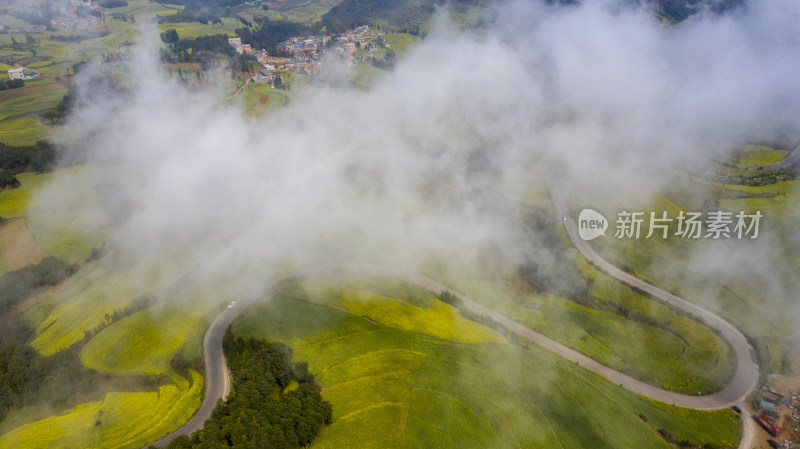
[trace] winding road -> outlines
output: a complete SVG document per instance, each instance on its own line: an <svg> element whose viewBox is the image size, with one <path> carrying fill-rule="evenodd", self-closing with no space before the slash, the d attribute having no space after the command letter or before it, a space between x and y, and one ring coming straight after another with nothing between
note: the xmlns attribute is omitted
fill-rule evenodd
<svg viewBox="0 0 800 449"><path fill-rule="evenodd" d="M598 255L586 241L579 238L575 221L571 217L559 186L554 182L548 182L548 189L559 216L567 217L563 223L570 239L587 260L613 277L697 318L716 331L730 345L736 358L734 376L728 385L720 391L706 396L694 396L667 391L635 379L612 369L501 314L432 279L407 270L364 263L338 263L313 267L273 281L267 286L250 291L238 300L236 306L224 309L212 322L205 336L203 345L206 374L206 384L204 401L194 417L182 427L153 445L163 446L179 435L189 435L203 426L220 399L224 400L230 391L230 381L222 348L222 338L229 325L250 306L264 297L281 281L334 271L346 271L392 278L421 287L435 293L446 291L460 298L466 308L475 313L485 315L503 324L516 333L561 356L630 390L653 399L678 406L702 410L712 410L726 408L737 404L746 409L743 402L756 386L760 375L756 353L744 335L730 323L713 313L624 272ZM754 431L754 423L743 416L743 430L739 448L749 447Z"/></svg>

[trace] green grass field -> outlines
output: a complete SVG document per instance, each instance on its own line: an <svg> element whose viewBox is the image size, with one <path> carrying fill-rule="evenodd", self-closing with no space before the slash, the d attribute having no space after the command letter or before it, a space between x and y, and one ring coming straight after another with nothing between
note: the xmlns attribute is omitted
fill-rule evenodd
<svg viewBox="0 0 800 449"><path fill-rule="evenodd" d="M33 192L41 194L37 196L28 197L28 201L19 207L25 206L24 214L28 217L29 226L39 245L55 256L71 263L81 263L91 255L92 249L101 247L105 237L102 232L89 233L88 229L92 229L87 222L91 220L85 216L86 212L92 210L98 199L94 186L88 185L84 180L99 173L106 177L111 176L111 172L100 167L76 166L59 169L41 180ZM51 192L60 190L70 190L70 195L54 200ZM41 185L49 181L56 183L43 190Z"/></svg>
<svg viewBox="0 0 800 449"><path fill-rule="evenodd" d="M348 289L343 292L337 304L352 314L367 318L385 326L394 327L424 333L446 339L463 342L477 342L490 341L499 342L505 340L486 327L462 317L455 308L433 298L428 307L424 308L416 306L407 302L362 291Z"/></svg>
<svg viewBox="0 0 800 449"><path fill-rule="evenodd" d="M388 33L379 37L381 37L389 44L391 49L399 56L411 48L416 44L420 42L421 39L417 36L405 33Z"/></svg>
<svg viewBox="0 0 800 449"><path fill-rule="evenodd" d="M365 62L359 62L355 67L350 74L350 79L361 89L367 89L377 84L380 79L388 73L385 70L375 67Z"/></svg>
<svg viewBox="0 0 800 449"><path fill-rule="evenodd" d="M83 347L81 354L84 365L101 372L116 374L140 374L151 375L168 374L172 372L168 361L181 349L189 346L193 348L202 347L202 339L208 324L206 320L207 308L200 307L189 310L167 306L144 309L106 328L93 338Z"/></svg>
<svg viewBox="0 0 800 449"><path fill-rule="evenodd" d="M259 116L279 109L288 103L289 93L285 91L271 88L268 84L261 84L249 83L243 90L240 96L231 98L230 101L240 101L243 109L251 116Z"/></svg>
<svg viewBox="0 0 800 449"><path fill-rule="evenodd" d="M39 245L51 254L68 262L77 263L85 260L90 254L93 248L100 246L103 236L89 236L84 232L81 218L81 209L94 201L93 193L84 186L75 189L75 184L71 184L74 193L70 198L70 203L60 202L57 212L50 204L35 201L36 194L40 192L45 185L58 177L62 181L80 178L85 167L71 167L44 174L22 173L17 176L21 184L20 188L0 190L0 217L6 218L27 217L29 227Z"/></svg>
<svg viewBox="0 0 800 449"><path fill-rule="evenodd" d="M588 280L589 294L595 298L592 305L582 305L569 298L544 296L548 292L526 293L519 287L525 280L505 275L492 279L473 268L462 266L457 261L449 261L449 265L432 264L426 272L431 276L529 327L604 364L638 379L670 390L693 394L713 392L725 385L731 374L731 360L727 345L708 328L668 307L640 295L612 278L588 265L576 251L567 246L567 237L562 231L556 251L576 266L576 272Z"/></svg>
<svg viewBox="0 0 800 449"><path fill-rule="evenodd" d="M231 36L235 36L235 29L242 26L238 20L231 18L222 18L222 24L205 25L197 22L163 23L159 24L159 32L163 32L169 29L176 29L180 38L194 38L200 36L223 34Z"/></svg>
<svg viewBox="0 0 800 449"><path fill-rule="evenodd" d="M661 429L679 441L735 448L740 431L736 415L732 411L704 412L682 409L644 399L538 347L526 349L498 342L464 343L404 329L382 325L335 308L336 301L344 291L338 288L299 287L295 285L276 293L271 300L258 305L232 327L236 335L274 339L291 345L298 360L306 360L322 385L324 397L333 404L334 423L324 430L314 448L351 447L354 440L362 447L386 448L439 447L545 447L626 447L671 448L657 433ZM394 300L372 303L372 309L385 304L399 322L413 321L417 315L409 306L399 309L394 306L406 299L420 307L423 302L419 293L403 294L373 286L372 293L384 296L396 295ZM353 286L363 291L364 284ZM341 279L330 285L342 285Z"/></svg>
<svg viewBox="0 0 800 449"><path fill-rule="evenodd" d="M47 182L52 178L53 174L43 174L23 173L16 176L21 183L21 187L14 189L6 189L0 191L0 217L7 218L23 217L27 214L32 198L42 187Z"/></svg>
<svg viewBox="0 0 800 449"><path fill-rule="evenodd" d="M140 286L147 280L137 277L141 274L132 272L126 273L111 272L93 263L85 266L74 275L56 292L28 312L28 317L31 322L36 323L36 336L30 345L44 355L52 354L68 347L84 338L84 331L93 329L109 322L107 316L130 305L138 297L145 293Z"/></svg>
<svg viewBox="0 0 800 449"><path fill-rule="evenodd" d="M732 156L732 161L744 165L767 165L779 162L785 158L789 151L775 149L764 145L745 145Z"/></svg>
<svg viewBox="0 0 800 449"><path fill-rule="evenodd" d="M179 274L175 274L179 280L161 278L163 267L187 266L186 261L170 260L159 261L166 265L143 262L126 270L111 268L100 260L85 265L54 292L26 310L25 317L34 326L36 334L30 345L44 355L52 354L84 339L84 332L108 325L114 312L130 306L134 300L143 297L155 298L174 286L180 288L170 299L169 304L136 313L105 328L88 343L86 350L93 368L107 372L151 373L165 372L165 362L186 343L196 343L207 322L219 307L220 298L227 297L208 286L183 285ZM226 284L219 288L228 288L227 294L236 294L236 288ZM195 344L192 352L198 352ZM135 336L126 332L136 332Z"/></svg>

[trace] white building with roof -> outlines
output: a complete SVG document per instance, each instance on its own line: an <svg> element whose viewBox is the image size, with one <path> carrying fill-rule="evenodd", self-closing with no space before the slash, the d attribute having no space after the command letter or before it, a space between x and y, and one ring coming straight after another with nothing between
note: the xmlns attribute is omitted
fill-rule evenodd
<svg viewBox="0 0 800 449"><path fill-rule="evenodd" d="M16 67L18 68L10 69L8 70L8 74L10 79L15 80L24 80L25 76L24 75L24 68L20 67Z"/></svg>

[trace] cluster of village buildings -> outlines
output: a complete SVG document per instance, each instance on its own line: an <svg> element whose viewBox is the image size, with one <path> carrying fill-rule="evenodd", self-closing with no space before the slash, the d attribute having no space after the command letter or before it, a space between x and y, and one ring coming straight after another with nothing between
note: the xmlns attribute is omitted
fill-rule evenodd
<svg viewBox="0 0 800 449"><path fill-rule="evenodd" d="M86 29L100 25L101 21L99 18L91 15L87 17L79 17L77 11L80 6L92 11L98 11L99 9L97 5L93 5L90 0L71 0L72 9L66 9L62 15L51 20L51 25L54 26L59 25L72 30Z"/></svg>
<svg viewBox="0 0 800 449"><path fill-rule="evenodd" d="M318 72L322 64L322 54L332 54L345 59L350 63L355 64L358 59L356 52L357 48L370 52L375 52L380 45L389 49L390 45L381 37L383 33L371 31L368 26L364 25L340 34L329 34L300 37L293 37L279 44L277 48L280 53L287 56L281 57L268 55L265 49L255 50L248 44L243 44L240 37L228 38L229 45L235 49L239 54L252 54L264 68L252 78L253 82L274 84L275 80L273 74L276 71L290 70L297 73L304 73L310 75Z"/></svg>

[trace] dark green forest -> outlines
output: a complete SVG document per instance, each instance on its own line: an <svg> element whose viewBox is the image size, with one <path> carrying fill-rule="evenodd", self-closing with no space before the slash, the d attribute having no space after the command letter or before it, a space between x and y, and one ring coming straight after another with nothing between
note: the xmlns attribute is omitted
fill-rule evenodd
<svg viewBox="0 0 800 449"><path fill-rule="evenodd" d="M0 170L4 170L10 173L15 174L26 172L38 172L36 173L48 172L54 168L56 157L56 152L52 145L45 141L40 141L31 146L11 146L0 142Z"/></svg>
<svg viewBox="0 0 800 449"><path fill-rule="evenodd" d="M14 89L24 87L24 80L17 79L13 80L9 79L0 81L0 91Z"/></svg>
<svg viewBox="0 0 800 449"><path fill-rule="evenodd" d="M292 350L285 344L255 339L244 339L232 336L230 328L223 339L223 347L233 379L232 390L227 402L219 404L201 430L194 433L191 437L181 436L172 441L168 447L172 449L189 448L262 448L278 449L299 448L309 445L324 426L331 423L332 412L331 405L322 399L319 387L305 362L296 363L292 362Z"/></svg>
<svg viewBox="0 0 800 449"><path fill-rule="evenodd" d="M161 49L161 55L162 61L169 63L199 62L203 63L213 59L218 59L222 57L227 57L231 58L237 55L235 50L228 43L228 37L222 34L186 39L180 38L175 30L168 30L161 35L163 41L168 44L168 49Z"/></svg>
<svg viewBox="0 0 800 449"><path fill-rule="evenodd" d="M0 142L0 190L7 188L18 188L21 184L14 175L24 172L31 172L42 173L47 172L53 169L55 165L57 153L51 144L45 141L40 141L31 146L11 146Z"/></svg>

